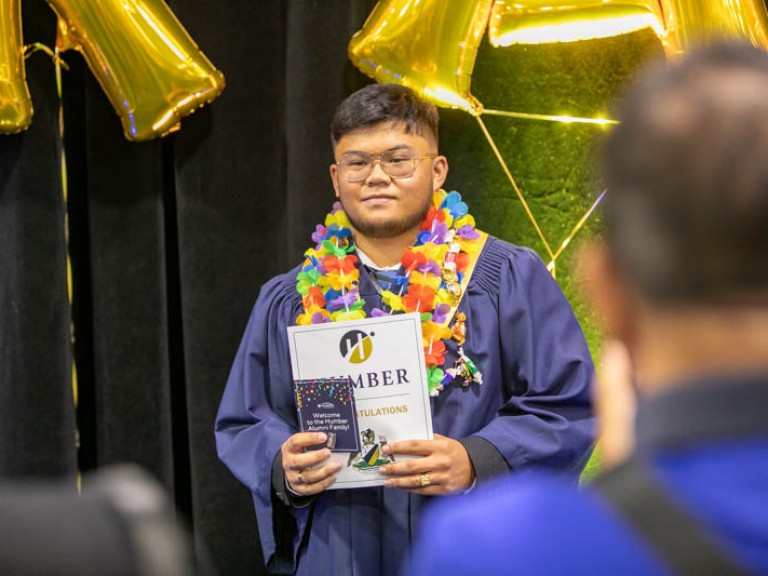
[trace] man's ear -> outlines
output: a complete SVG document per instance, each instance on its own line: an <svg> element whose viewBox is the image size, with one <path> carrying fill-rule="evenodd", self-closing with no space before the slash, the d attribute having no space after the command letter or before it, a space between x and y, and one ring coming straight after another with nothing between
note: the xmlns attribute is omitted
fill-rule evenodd
<svg viewBox="0 0 768 576"><path fill-rule="evenodd" d="M585 299L596 314L603 330L607 335L619 339L630 347L634 338L637 309L636 295L627 282L616 267L608 247L604 243L596 241L581 248L577 266L577 276L581 291Z"/></svg>
<svg viewBox="0 0 768 576"><path fill-rule="evenodd" d="M335 192L335 198L339 198L340 195L338 183L338 166L335 164L331 164L329 169L332 182Z"/></svg>
<svg viewBox="0 0 768 576"><path fill-rule="evenodd" d="M448 169L447 157L441 155L434 158L432 162L433 178L433 191L436 191L442 188L447 177Z"/></svg>

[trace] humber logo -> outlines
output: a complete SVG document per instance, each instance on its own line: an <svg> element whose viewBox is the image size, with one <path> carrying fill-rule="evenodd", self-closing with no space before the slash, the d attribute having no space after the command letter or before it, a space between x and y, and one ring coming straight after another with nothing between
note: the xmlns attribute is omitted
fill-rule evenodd
<svg viewBox="0 0 768 576"><path fill-rule="evenodd" d="M371 355L373 348L372 337L375 333L368 334L359 330L350 330L343 335L340 341L340 352L343 357L353 364L359 364L365 362Z"/></svg>

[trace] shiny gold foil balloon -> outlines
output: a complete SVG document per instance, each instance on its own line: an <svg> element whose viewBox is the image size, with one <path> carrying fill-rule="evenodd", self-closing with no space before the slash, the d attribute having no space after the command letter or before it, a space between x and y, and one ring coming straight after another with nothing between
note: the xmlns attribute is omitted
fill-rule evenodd
<svg viewBox="0 0 768 576"><path fill-rule="evenodd" d="M81 52L120 117L125 135L129 140L140 141L162 136L179 129L181 118L216 98L224 88L224 78L199 49L168 7L162 0L47 0L59 17L58 48L63 51L72 48Z"/></svg>
<svg viewBox="0 0 768 576"><path fill-rule="evenodd" d="M10 134L25 130L31 123L33 112L30 96L25 82L24 49L22 37L21 18L19 0L0 0L0 133Z"/></svg>
<svg viewBox="0 0 768 576"><path fill-rule="evenodd" d="M349 43L349 58L360 70L382 83L394 82L410 87L432 102L444 106L461 108L478 114L482 107L470 93L471 78L478 47L486 27L493 0L381 0L375 7L360 31L355 34Z"/></svg>
<svg viewBox="0 0 768 576"><path fill-rule="evenodd" d="M491 45L504 47L514 44L534 44L582 40L608 37L652 27L659 35L664 34L664 17L658 0L572 0L562 1L546 0L498 1L494 3L489 24L489 40Z"/></svg>
<svg viewBox="0 0 768 576"><path fill-rule="evenodd" d="M747 40L756 46L768 50L768 14L763 0L660 0L665 17L665 35L660 37L666 52L669 56L679 55L694 46L708 43L723 38Z"/></svg>
<svg viewBox="0 0 768 576"><path fill-rule="evenodd" d="M505 1L495 0L489 24L489 41L494 46L508 46L514 44L532 44L581 40L611 36L651 27L657 34L668 56L679 55L694 46L725 38L749 40L755 46L768 49L768 18L763 0L568 0L556 2L552 0L525 0Z"/></svg>

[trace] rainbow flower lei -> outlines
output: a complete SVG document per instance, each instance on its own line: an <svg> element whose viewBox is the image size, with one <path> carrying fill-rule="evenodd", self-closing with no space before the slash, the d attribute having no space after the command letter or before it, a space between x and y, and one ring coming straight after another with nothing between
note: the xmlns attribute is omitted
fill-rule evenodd
<svg viewBox="0 0 768 576"><path fill-rule="evenodd" d="M399 312L418 312L421 316L424 352L427 369L430 395L435 396L458 374L455 368L444 369L446 349L445 342L455 335L445 324L451 309L457 305L461 297L461 282L472 254L480 248L474 219L458 192L439 190L433 194L432 206L422 223L415 244L406 248L401 262L405 273L396 277L398 293L388 290L382 291L382 299L389 312L376 308L372 310L372 317ZM305 260L297 278L297 292L302 296L303 312L295 319L298 325L365 318L364 302L359 293L359 273L349 220L337 201L322 225L318 225L311 239L317 244L305 252ZM461 349L463 338L459 340L459 357L474 368ZM474 379L482 383L482 377Z"/></svg>

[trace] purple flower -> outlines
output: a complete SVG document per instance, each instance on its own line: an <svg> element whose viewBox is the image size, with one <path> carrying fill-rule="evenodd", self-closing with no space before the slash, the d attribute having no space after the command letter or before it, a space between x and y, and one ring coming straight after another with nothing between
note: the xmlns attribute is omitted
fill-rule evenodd
<svg viewBox="0 0 768 576"><path fill-rule="evenodd" d="M328 302L327 303L327 309L332 312L349 307L356 303L359 297L358 290L355 288Z"/></svg>
<svg viewBox="0 0 768 576"><path fill-rule="evenodd" d="M423 273L431 272L438 275L442 272L439 264L435 261L430 259L424 264L417 266L417 270Z"/></svg>
<svg viewBox="0 0 768 576"><path fill-rule="evenodd" d="M325 232L325 226L318 224L314 232L311 237L312 241L316 243L316 244L320 244L324 238Z"/></svg>
<svg viewBox="0 0 768 576"><path fill-rule="evenodd" d="M373 308L371 312L371 317L380 317L387 316L390 315L386 312L385 312L378 308Z"/></svg>
<svg viewBox="0 0 768 576"><path fill-rule="evenodd" d="M451 307L447 304L443 304L436 306L433 312L432 317L432 321L438 324L442 324L446 319Z"/></svg>
<svg viewBox="0 0 768 576"><path fill-rule="evenodd" d="M480 234L476 231L474 227L468 224L463 226L456 231L457 235L463 238L473 240L471 239L476 239L480 237Z"/></svg>
<svg viewBox="0 0 768 576"><path fill-rule="evenodd" d="M316 324L330 322L330 318L325 316L320 312L315 312L311 318L311 322L312 324Z"/></svg>
<svg viewBox="0 0 768 576"><path fill-rule="evenodd" d="M445 238L447 234L448 230L447 225L443 222L435 221L432 231L430 235L430 241L437 244L441 244L445 242Z"/></svg>

